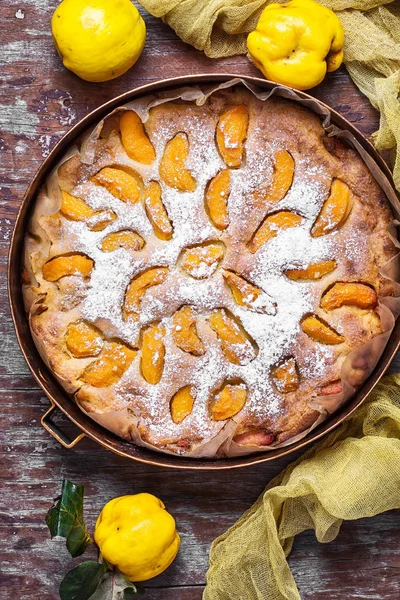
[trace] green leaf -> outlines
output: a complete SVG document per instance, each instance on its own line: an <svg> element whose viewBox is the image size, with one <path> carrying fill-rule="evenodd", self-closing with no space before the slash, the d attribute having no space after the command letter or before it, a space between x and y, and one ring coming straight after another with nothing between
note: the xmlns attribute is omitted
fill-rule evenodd
<svg viewBox="0 0 400 600"><path fill-rule="evenodd" d="M117 571L108 571L102 580L96 591L90 600L130 600L134 595L143 593L145 591L141 588L138 588L135 584L127 580L122 574Z"/></svg>
<svg viewBox="0 0 400 600"><path fill-rule="evenodd" d="M136 585L136 590L137 594L143 595L144 593L145 595L145 588Z"/></svg>
<svg viewBox="0 0 400 600"><path fill-rule="evenodd" d="M123 600L129 600L134 597L133 596L138 594L141 595L145 593L145 589L136 585L135 586L127 588L123 591Z"/></svg>
<svg viewBox="0 0 400 600"><path fill-rule="evenodd" d="M123 590L122 596L123 600L128 600L137 594L143 594L145 590L132 582L127 580L121 573L117 573L120 579L120 586Z"/></svg>
<svg viewBox="0 0 400 600"><path fill-rule="evenodd" d="M61 600L87 600L92 597L108 568L106 563L100 564L94 561L84 561L66 574L60 585L59 592Z"/></svg>
<svg viewBox="0 0 400 600"><path fill-rule="evenodd" d="M50 532L52 538L57 536L66 538L66 545L68 550L73 557L80 556L92 541L84 523L83 516L83 503L84 487L80 485L78 486L67 480L63 480L61 497L56 498L56 504L48 511L45 521L49 528Z"/></svg>

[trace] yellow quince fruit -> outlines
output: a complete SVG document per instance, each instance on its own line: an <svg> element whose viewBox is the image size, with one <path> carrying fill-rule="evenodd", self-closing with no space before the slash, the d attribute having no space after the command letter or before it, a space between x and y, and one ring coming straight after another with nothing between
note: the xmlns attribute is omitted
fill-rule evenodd
<svg viewBox="0 0 400 600"><path fill-rule="evenodd" d="M96 522L94 538L102 556L107 563L117 568L129 581L138 582L145 581L162 573L174 560L178 552L180 544L180 538L177 532L174 518L167 511L163 502L151 494L147 493L141 493L134 495L127 495L115 498L108 502L103 508Z"/></svg>
<svg viewBox="0 0 400 600"><path fill-rule="evenodd" d="M103 82L116 78L124 73L136 63L143 49L146 36L146 29L145 24L137 9L130 0L63 0L53 14L51 25L53 38L56 48L62 59L64 66L86 81L95 82Z"/></svg>
<svg viewBox="0 0 400 600"><path fill-rule="evenodd" d="M250 33L247 39L247 44L250 58L263 73L265 77L275 82L293 87L300 90L307 90L319 84L324 78L327 72L337 70L343 60L344 31L340 21L333 11L312 0L293 0L282 4L270 4L262 12L255 30Z"/></svg>

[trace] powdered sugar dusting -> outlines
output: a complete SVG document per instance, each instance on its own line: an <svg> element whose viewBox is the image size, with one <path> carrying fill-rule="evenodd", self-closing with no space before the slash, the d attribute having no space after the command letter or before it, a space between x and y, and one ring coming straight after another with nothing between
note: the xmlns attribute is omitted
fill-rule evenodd
<svg viewBox="0 0 400 600"><path fill-rule="evenodd" d="M321 283L313 281L294 281L283 275L286 269L297 269L344 254L349 263L360 260L360 255L368 252L368 246L359 243L356 232L347 232L345 237L336 234L312 238L310 230L328 194L331 177L325 164L313 161L293 144L289 149L296 163L293 182L284 198L272 205L254 202L254 192L260 186L270 184L273 175L275 151L286 148L287 139L278 127L274 138L266 139L262 127L250 121L244 163L239 169L231 170L231 188L228 200L229 226L224 232L216 229L208 217L204 204L206 185L225 166L217 150L214 139L218 115L206 108L188 107L173 113L165 105L156 109L158 116L157 126L148 130L158 157L151 166L142 167L128 158L121 148L113 160L113 166L123 165L138 171L145 187L152 180L160 181L162 199L173 227L172 240L164 241L156 237L141 200L135 204L121 202L104 188L89 181L77 185L71 193L86 201L93 210L101 212L88 223L61 220L61 238L66 246L60 250L87 254L95 264L80 307L82 317L100 328L107 337L118 338L139 350L138 355L113 390L116 399L134 413L149 442L161 446L187 438L203 443L216 435L225 424L210 420L209 406L213 397L226 381L242 382L248 393L247 405L234 419L239 423L246 420L255 426L271 428L283 412L284 396L276 389L270 376L271 367L284 358L296 356L302 316L318 310L321 292ZM196 181L196 191L184 193L169 187L159 179L159 163L167 143L179 132L187 133L190 151L186 166ZM151 322L160 322L164 329L165 364L161 380L157 385L147 383L140 372L140 331ZM249 341L232 347L241 364L235 364L229 360L218 337L208 323L212 312L222 308L233 314L249 337ZM137 319L124 317L123 308L127 287L135 276L152 267L167 267L166 281L145 290ZM204 355L194 356L176 347L173 334L181 326L173 325L173 314L184 305L190 305L195 312L197 333L206 348ZM276 236L253 254L247 249L249 238L269 212L291 211L302 217L300 225L285 230L276 227ZM336 356L333 347L315 343L313 353L305 352L299 365L300 380L319 381ZM222 260L209 263L205 258L188 273L181 267L184 250L211 240L222 244L226 250ZM136 231L146 242L140 252L121 248L111 252L102 252L101 244L106 235L123 230ZM192 413L179 425L172 422L169 403L174 394L185 385L191 385L195 399ZM235 271L262 292L256 297L249 294L243 306L237 303L223 276L223 269ZM105 214L108 219L103 231L94 231L97 225L104 222ZM345 272L345 267L339 265L336 277ZM152 359L155 365L160 357L156 352Z"/></svg>

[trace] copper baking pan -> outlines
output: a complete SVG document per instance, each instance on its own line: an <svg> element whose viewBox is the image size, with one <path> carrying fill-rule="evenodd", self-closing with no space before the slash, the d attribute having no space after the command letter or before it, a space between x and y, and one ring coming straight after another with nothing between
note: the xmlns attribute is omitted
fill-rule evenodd
<svg viewBox="0 0 400 600"><path fill-rule="evenodd" d="M374 371L365 383L349 401L332 416L302 439L289 446L270 451L242 457L222 459L192 459L158 453L129 443L103 428L83 413L56 380L41 358L32 339L23 304L21 288L21 265L24 237L28 219L37 191L49 173L72 143L87 129L95 124L116 107L142 95L191 84L218 84L236 77L231 74L207 74L180 77L168 79L142 86L127 92L104 104L89 114L73 127L58 143L42 164L25 193L15 225L10 247L8 269L8 280L9 298L12 316L19 344L33 375L50 400L50 407L40 420L42 424L65 448L71 448L86 435L104 447L121 456L144 463L172 468L212 470L237 468L273 460L305 447L332 430L360 405L385 372L400 346L400 319L398 319L388 343ZM340 128L349 130L363 147L372 157L393 185L390 170L382 158L373 147L353 125L336 112L320 103L331 111L331 121ZM57 409L61 410L83 432L72 440L51 421L51 414ZM241 78L262 89L271 89L275 84L264 79L240 75ZM302 97L306 99L311 97L303 92L296 92Z"/></svg>

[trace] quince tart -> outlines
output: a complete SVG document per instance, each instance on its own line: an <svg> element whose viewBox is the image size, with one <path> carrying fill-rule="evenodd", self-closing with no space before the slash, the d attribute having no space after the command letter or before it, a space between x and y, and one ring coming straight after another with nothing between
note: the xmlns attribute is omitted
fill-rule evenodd
<svg viewBox="0 0 400 600"><path fill-rule="evenodd" d="M320 415L318 398L344 397L343 365L350 355L383 332L378 298L394 295L393 282L381 275L381 269L397 252L386 230L393 217L385 195L357 153L334 138L328 138L317 116L294 102L275 96L263 102L242 88L214 92L201 107L178 99L151 107L145 124L133 109L124 107L110 115L98 130L90 161L77 150L69 154L39 194L26 238L24 293L33 336L42 356L61 383L85 412L122 437L161 451L192 456L222 456L281 444L311 427ZM348 372L348 381L354 388L365 379L367 366L360 356Z"/></svg>

